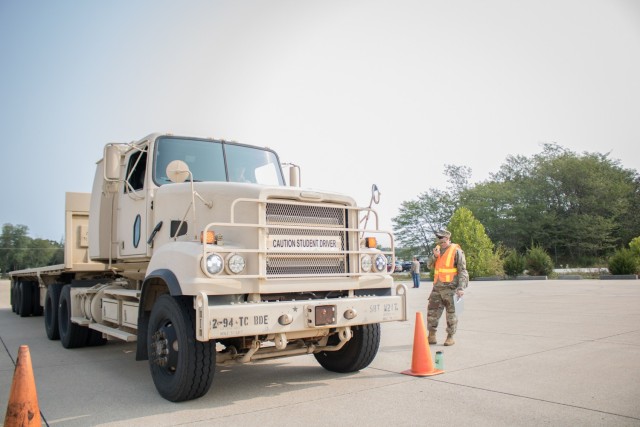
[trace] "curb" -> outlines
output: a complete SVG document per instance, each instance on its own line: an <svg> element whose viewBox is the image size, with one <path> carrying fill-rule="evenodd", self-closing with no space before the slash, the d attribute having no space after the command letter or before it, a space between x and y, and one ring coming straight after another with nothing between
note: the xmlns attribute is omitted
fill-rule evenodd
<svg viewBox="0 0 640 427"><path fill-rule="evenodd" d="M638 275L600 275L600 280L636 280L638 279Z"/></svg>
<svg viewBox="0 0 640 427"><path fill-rule="evenodd" d="M516 280L547 280L547 276L529 276L523 275L525 276L516 276Z"/></svg>
<svg viewBox="0 0 640 427"><path fill-rule="evenodd" d="M505 279L501 276L486 276L482 277L476 277L470 280L473 281L496 281Z"/></svg>

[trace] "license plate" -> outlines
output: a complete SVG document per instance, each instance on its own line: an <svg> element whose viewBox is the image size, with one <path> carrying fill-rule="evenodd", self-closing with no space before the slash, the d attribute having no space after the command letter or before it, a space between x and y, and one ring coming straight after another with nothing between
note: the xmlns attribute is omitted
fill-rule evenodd
<svg viewBox="0 0 640 427"><path fill-rule="evenodd" d="M315 307L315 325L318 326L330 325L336 323L336 307L333 305L323 305Z"/></svg>

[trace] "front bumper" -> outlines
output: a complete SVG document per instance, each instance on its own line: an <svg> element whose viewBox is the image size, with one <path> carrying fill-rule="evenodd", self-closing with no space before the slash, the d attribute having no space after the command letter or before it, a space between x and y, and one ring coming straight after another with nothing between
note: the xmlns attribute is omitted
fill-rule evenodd
<svg viewBox="0 0 640 427"><path fill-rule="evenodd" d="M396 287L396 294L392 296L361 296L344 298L318 299L271 302L244 303L225 305L212 305L204 292L198 293L195 298L196 324L196 338L200 341L208 341L214 339L291 333L312 336L319 330L394 321L403 321L407 320L406 287L401 284Z"/></svg>

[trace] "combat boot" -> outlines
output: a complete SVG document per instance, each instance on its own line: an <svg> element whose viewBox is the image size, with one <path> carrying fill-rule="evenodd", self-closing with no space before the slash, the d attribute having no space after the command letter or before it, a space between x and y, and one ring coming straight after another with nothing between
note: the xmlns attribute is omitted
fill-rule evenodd
<svg viewBox="0 0 640 427"><path fill-rule="evenodd" d="M444 346L451 346L455 344L455 342L453 338L453 335L449 334L448 335L444 343Z"/></svg>
<svg viewBox="0 0 640 427"><path fill-rule="evenodd" d="M436 334L436 330L434 329L429 329L428 342L430 344L437 344Z"/></svg>

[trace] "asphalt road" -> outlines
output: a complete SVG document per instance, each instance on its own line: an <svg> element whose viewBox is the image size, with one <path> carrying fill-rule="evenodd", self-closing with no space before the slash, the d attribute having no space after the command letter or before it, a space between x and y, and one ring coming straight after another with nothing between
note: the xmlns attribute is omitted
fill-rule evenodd
<svg viewBox="0 0 640 427"><path fill-rule="evenodd" d="M569 280L472 282L466 295L455 347L431 346L432 356L437 349L444 352L444 374L431 377L415 377L400 374L411 366L416 311L422 311L426 320L426 302L431 286L423 281L421 289L409 289L410 321L383 324L381 349L371 366L358 373L343 375L323 370L311 355L218 368L210 392L198 400L176 404L164 400L156 393L146 362L135 362L134 344L111 342L103 347L66 350L57 342L46 339L42 317L20 318L9 310L8 281L0 281L0 405L5 412L19 345L29 345L41 412L48 425L65 426L173 426L177 425L200 426L280 426L379 425L412 426L640 426L640 280ZM446 334L441 324L438 341L443 342Z"/></svg>

